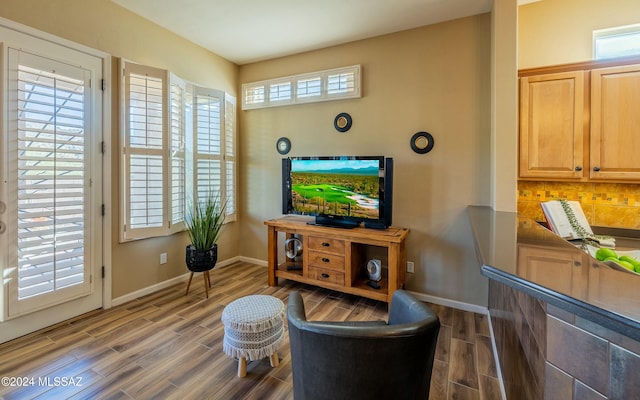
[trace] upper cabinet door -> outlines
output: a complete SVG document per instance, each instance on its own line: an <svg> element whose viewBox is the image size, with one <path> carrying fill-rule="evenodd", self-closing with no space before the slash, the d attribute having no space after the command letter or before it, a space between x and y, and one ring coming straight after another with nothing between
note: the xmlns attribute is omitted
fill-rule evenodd
<svg viewBox="0 0 640 400"><path fill-rule="evenodd" d="M523 178L559 178L578 179L583 178L585 121L584 116L585 94L584 71L567 72L524 77L520 78L520 94L519 175Z"/></svg>
<svg viewBox="0 0 640 400"><path fill-rule="evenodd" d="M616 67L595 69L591 73L591 135L590 158L590 178L595 179L628 180L640 180L640 64Z"/></svg>

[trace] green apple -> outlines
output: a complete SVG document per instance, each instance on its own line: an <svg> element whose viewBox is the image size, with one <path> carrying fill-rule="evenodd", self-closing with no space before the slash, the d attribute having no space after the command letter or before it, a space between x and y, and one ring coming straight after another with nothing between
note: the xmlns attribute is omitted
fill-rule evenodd
<svg viewBox="0 0 640 400"><path fill-rule="evenodd" d="M635 272L635 268L634 268L633 264L630 263L626 261L617 261L618 264L634 272Z"/></svg>
<svg viewBox="0 0 640 400"><path fill-rule="evenodd" d="M619 260L628 262L635 266L639 264L640 264L640 261L630 256L624 255L619 257Z"/></svg>
<svg viewBox="0 0 640 400"><path fill-rule="evenodd" d="M601 248L597 250L595 254L596 258L600 261L604 261L605 259L610 258L612 257L617 259L618 258L617 253L613 250L609 248Z"/></svg>

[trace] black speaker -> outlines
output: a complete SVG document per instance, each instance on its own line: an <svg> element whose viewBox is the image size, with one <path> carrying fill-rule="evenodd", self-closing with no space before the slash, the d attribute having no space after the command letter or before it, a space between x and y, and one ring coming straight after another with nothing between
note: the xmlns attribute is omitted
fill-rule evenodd
<svg viewBox="0 0 640 400"><path fill-rule="evenodd" d="M385 169L384 192L383 217L386 227L392 226L392 214L393 192L393 158L385 158Z"/></svg>
<svg viewBox="0 0 640 400"><path fill-rule="evenodd" d="M383 192L381 198L379 199L380 203L380 219L376 221L365 221L363 225L367 228L376 229L385 229L392 225L392 214L393 192L393 158L385 158L383 186Z"/></svg>
<svg viewBox="0 0 640 400"><path fill-rule="evenodd" d="M290 192L291 190L291 181L290 179L291 161L289 158L282 158L282 163L282 214L289 214L293 206L290 204L291 196Z"/></svg>

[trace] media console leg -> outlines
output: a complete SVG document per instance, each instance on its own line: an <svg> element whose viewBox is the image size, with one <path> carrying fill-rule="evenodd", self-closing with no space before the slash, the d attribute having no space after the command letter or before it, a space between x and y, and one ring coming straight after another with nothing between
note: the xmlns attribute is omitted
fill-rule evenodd
<svg viewBox="0 0 640 400"><path fill-rule="evenodd" d="M277 284L276 272L277 256L277 232L275 228L271 226L268 229L268 286L276 286Z"/></svg>

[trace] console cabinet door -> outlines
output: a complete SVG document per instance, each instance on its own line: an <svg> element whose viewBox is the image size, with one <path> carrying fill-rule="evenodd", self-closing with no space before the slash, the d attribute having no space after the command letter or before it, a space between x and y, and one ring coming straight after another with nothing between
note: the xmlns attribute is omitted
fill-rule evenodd
<svg viewBox="0 0 640 400"><path fill-rule="evenodd" d="M595 179L630 180L640 180L640 65L630 65L617 67L594 69L591 73L591 117L590 178Z"/></svg>
<svg viewBox="0 0 640 400"><path fill-rule="evenodd" d="M567 72L525 77L520 78L520 97L519 174L521 178L558 178L579 179L584 176L584 150L585 122L584 117L585 95L584 71Z"/></svg>

